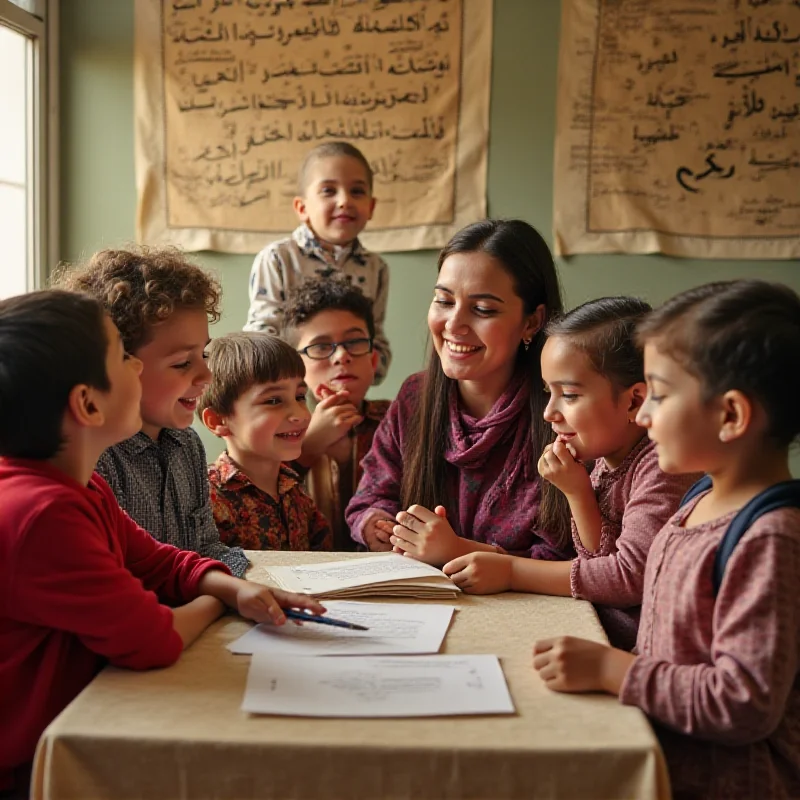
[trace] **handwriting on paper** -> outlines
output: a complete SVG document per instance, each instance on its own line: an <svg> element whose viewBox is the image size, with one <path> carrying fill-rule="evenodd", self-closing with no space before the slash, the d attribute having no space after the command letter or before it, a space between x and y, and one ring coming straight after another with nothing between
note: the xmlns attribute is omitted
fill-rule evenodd
<svg viewBox="0 0 800 800"><path fill-rule="evenodd" d="M621 241L633 250L662 250L704 256L713 245L716 256L747 257L790 255L800 231L800 0L695 0L690 7L682 0L598 2L594 0L569 0L574 13L563 34L572 57L565 85L578 88L579 98L572 98L564 133L561 183L586 193L584 204L563 192L559 195L581 211L555 215L582 226L591 251L620 249ZM573 253L566 240L580 235L566 232L569 224L556 235ZM664 237L687 237L679 249ZM740 245L752 238L755 251Z"/></svg>
<svg viewBox="0 0 800 800"><path fill-rule="evenodd" d="M378 229L453 222L462 34L462 0L165 0L162 7L167 210L169 226L262 231L289 231L295 226L291 200L296 193L297 168L308 150L322 142L345 140L359 147L373 165L378 203L374 224Z"/></svg>

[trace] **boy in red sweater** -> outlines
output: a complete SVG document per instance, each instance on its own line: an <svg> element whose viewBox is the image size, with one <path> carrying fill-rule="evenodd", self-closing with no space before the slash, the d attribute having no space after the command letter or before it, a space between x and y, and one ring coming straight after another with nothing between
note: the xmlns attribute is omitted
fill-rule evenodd
<svg viewBox="0 0 800 800"><path fill-rule="evenodd" d="M70 292L42 291L0 302L0 686L4 687L0 710L0 797L25 797L36 743L47 724L86 686L105 663L133 669L168 667L228 605L254 621L286 622L281 607L296 606L320 613L323 607L306 597L276 591L232 577L224 564L158 542L122 512L108 485L93 470L102 451L140 430L141 362L125 352L118 330L94 299Z"/></svg>

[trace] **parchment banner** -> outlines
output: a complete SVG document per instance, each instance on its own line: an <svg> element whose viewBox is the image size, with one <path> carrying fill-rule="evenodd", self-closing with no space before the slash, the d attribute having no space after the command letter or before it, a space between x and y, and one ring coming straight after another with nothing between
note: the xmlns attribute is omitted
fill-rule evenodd
<svg viewBox="0 0 800 800"><path fill-rule="evenodd" d="M800 0L564 0L559 68L554 203L554 239L557 254L589 252L662 252L673 255L715 258L797 258L800 254Z"/></svg>
<svg viewBox="0 0 800 800"><path fill-rule="evenodd" d="M253 252L288 233L298 224L292 208L298 166L309 149L323 142L346 140L363 151L375 171L376 212L361 239L368 248L379 251L439 248L463 225L485 216L492 0L136 0L135 86L138 237L146 243L176 243L190 250L210 249L229 252Z"/></svg>

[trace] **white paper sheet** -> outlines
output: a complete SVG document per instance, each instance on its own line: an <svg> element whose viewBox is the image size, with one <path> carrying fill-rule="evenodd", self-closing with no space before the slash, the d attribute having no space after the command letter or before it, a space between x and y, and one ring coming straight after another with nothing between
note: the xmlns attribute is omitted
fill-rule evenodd
<svg viewBox="0 0 800 800"><path fill-rule="evenodd" d="M411 717L514 713L514 707L497 657L493 655L437 655L393 657L311 658L276 657L257 652L252 659L242 708L247 712L289 716L366 718Z"/></svg>
<svg viewBox="0 0 800 800"><path fill-rule="evenodd" d="M281 588L315 596L400 595L441 598L458 596L460 591L450 578L437 568L411 558L393 553L348 560L292 566L276 566L266 569L271 581Z"/></svg>
<svg viewBox="0 0 800 800"><path fill-rule="evenodd" d="M446 605L386 604L340 601L329 601L324 604L328 610L328 616L366 626L369 631L356 631L308 622L299 627L290 622L280 627L265 624L256 626L227 647L235 654L265 653L301 656L422 654L438 653L456 607Z"/></svg>

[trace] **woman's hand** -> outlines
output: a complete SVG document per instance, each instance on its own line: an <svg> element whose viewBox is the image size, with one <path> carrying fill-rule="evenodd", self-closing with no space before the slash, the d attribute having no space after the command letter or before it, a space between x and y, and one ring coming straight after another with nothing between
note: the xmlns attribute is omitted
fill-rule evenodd
<svg viewBox="0 0 800 800"><path fill-rule="evenodd" d="M397 523L394 527L390 541L395 551L436 566L440 565L464 553L464 549L461 545L463 540L455 532L447 521L445 507L437 506L434 512L420 505L411 505L406 512L401 511L396 516Z"/></svg>
<svg viewBox="0 0 800 800"><path fill-rule="evenodd" d="M394 518L388 513L380 509L371 509L362 528L362 537L369 550L375 552L387 552L393 549L390 540L394 525Z"/></svg>

